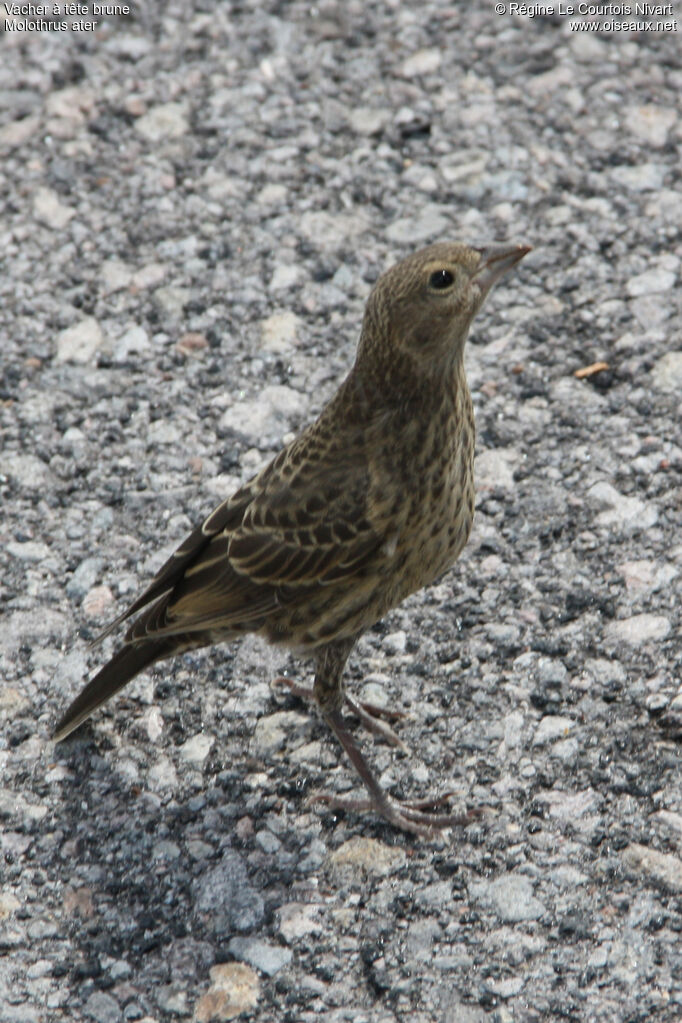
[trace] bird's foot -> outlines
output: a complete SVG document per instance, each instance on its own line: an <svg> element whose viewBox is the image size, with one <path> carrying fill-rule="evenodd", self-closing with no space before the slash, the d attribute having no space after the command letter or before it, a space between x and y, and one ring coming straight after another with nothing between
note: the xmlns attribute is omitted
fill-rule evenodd
<svg viewBox="0 0 682 1023"><path fill-rule="evenodd" d="M368 701L359 701L344 692L344 701L353 714L358 718L368 731L381 736L406 754L410 751L391 726L388 721L397 721L408 716L402 711L388 709ZM272 689L285 689L291 694L307 702L317 703L314 694L313 689L302 685L285 676L277 676L271 683Z"/></svg>
<svg viewBox="0 0 682 1023"><path fill-rule="evenodd" d="M400 801L382 793L383 798L377 800L337 796L325 793L321 793L308 798L310 803L320 802L331 808L359 812L374 811L394 826L423 837L432 837L439 832L453 826L465 827L472 823L479 815L479 811L474 810L461 813L428 812L442 806L452 797L453 793L446 793L440 796L413 801Z"/></svg>

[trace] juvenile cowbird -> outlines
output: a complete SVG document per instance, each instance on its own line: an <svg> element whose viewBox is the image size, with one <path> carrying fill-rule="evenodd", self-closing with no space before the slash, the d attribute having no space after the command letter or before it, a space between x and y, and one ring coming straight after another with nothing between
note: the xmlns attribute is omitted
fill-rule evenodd
<svg viewBox="0 0 682 1023"><path fill-rule="evenodd" d="M471 322L494 283L530 250L524 246L479 248L441 242L408 257L381 276L368 298L355 363L338 391L318 417L261 472L220 505L189 535L145 590L103 635L142 610L126 633L123 646L84 688L57 725L55 738L60 741L144 668L172 655L253 632L314 659L315 677L312 692L289 682L294 693L311 696L356 769L369 794L367 801L318 796L337 808L372 809L396 826L418 834L468 821L469 817L434 810L444 798L402 804L384 792L347 727L341 710L344 700L365 724L400 743L390 727L377 720L376 710L345 696L341 677L348 655L362 633L410 594L436 579L454 562L469 536L474 510L474 418L463 363L464 345Z"/></svg>

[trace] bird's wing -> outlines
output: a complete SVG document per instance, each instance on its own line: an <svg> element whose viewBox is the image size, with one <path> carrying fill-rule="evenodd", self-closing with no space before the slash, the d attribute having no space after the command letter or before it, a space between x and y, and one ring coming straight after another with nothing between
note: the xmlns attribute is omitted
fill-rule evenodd
<svg viewBox="0 0 682 1023"><path fill-rule="evenodd" d="M319 450L296 465L296 447L284 451L267 469L220 507L184 542L136 604L158 596L156 603L133 625L125 639L134 641L173 634L210 630L224 633L259 628L273 611L305 601L313 588L328 586L364 572L377 557L387 537L383 522L371 505L371 480L363 444L358 443L327 452Z"/></svg>

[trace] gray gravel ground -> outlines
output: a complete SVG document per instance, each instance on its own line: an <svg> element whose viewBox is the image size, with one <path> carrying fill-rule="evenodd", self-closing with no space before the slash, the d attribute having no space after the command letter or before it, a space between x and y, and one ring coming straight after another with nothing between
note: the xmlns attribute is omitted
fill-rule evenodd
<svg viewBox="0 0 682 1023"><path fill-rule="evenodd" d="M216 1020L300 1021L518 1023L543 1020L676 1021L682 1018L682 834L680 650L682 301L679 284L682 243L680 30L573 32L569 17L496 16L493 3L195 2L146 2L138 14L99 18L96 31L7 31L0 44L0 415L2 420L0 626L0 1023ZM534 251L493 296L477 323L467 356L478 421L478 521L465 555L440 584L412 598L364 637L348 674L350 685L409 712L400 729L412 756L362 736L386 786L404 794L451 788L465 804L486 809L474 826L427 843L394 831L374 818L334 815L306 804L306 794L355 785L349 766L320 723L301 704L270 692L274 673L307 669L252 641L178 659L139 679L69 743L53 747L50 726L104 652L88 652L87 640L128 601L192 524L318 410L351 363L365 296L380 270L419 245L441 239L532 243ZM601 360L608 368L580 379L574 373Z"/></svg>

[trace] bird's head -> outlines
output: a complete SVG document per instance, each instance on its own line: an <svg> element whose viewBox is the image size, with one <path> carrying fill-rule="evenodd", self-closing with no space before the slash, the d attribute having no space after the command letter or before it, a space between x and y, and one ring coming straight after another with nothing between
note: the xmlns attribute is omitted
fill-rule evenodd
<svg viewBox="0 0 682 1023"><path fill-rule="evenodd" d="M361 357L406 361L420 375L425 371L437 374L444 372L460 358L471 322L495 283L530 251L528 246L498 245L478 248L456 243L437 243L417 252L391 268L379 278L368 299L359 353Z"/></svg>

